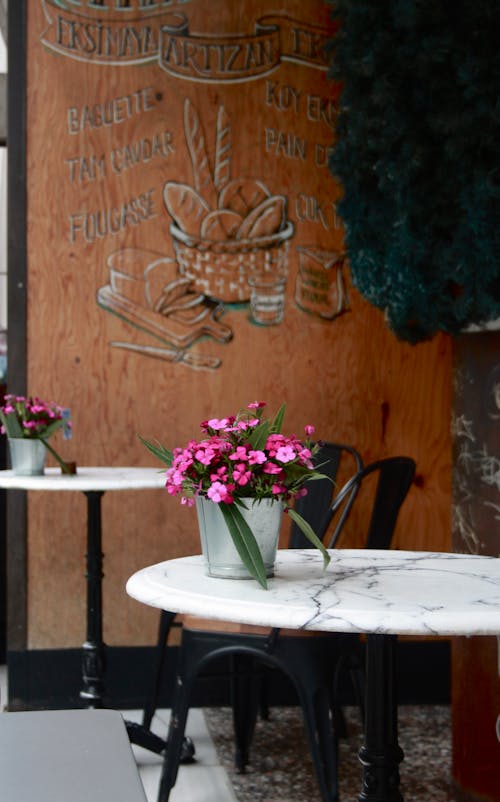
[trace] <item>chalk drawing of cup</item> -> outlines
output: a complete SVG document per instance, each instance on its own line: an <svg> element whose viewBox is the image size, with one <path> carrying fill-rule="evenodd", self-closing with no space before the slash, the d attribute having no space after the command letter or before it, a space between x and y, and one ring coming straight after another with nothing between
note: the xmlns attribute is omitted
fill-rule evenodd
<svg viewBox="0 0 500 802"><path fill-rule="evenodd" d="M275 273L267 273L256 273L248 277L248 283L251 289L250 300L250 315L252 320L256 323L263 326L268 326L280 324L284 319L285 300L286 276Z"/></svg>

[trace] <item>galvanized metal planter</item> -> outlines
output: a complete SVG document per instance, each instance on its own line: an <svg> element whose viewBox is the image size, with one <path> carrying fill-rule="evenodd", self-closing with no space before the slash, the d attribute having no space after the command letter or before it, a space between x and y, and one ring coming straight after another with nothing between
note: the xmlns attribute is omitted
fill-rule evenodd
<svg viewBox="0 0 500 802"><path fill-rule="evenodd" d="M208 576L233 579L251 579L252 577L243 563L236 549L218 504L204 497L196 497L196 504L200 533L202 552L206 560ZM258 502L253 498L243 499L248 509L241 511L255 537L262 555L267 577L273 577L275 561L283 510L283 504L280 500L264 499Z"/></svg>
<svg viewBox="0 0 500 802"><path fill-rule="evenodd" d="M34 438L8 438L11 463L14 474L27 476L32 475L43 475L47 451L45 445L41 440Z"/></svg>

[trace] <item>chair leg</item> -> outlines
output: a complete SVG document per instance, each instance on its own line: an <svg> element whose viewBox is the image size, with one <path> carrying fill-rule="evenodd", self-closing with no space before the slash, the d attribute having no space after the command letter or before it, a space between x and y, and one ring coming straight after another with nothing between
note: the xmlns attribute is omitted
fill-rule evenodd
<svg viewBox="0 0 500 802"><path fill-rule="evenodd" d="M338 739L333 714L333 703L331 685L331 664L322 644L311 643L305 648L300 639L285 638L278 642L275 654L282 669L294 683L302 710L310 750L323 802L338 802Z"/></svg>
<svg viewBox="0 0 500 802"><path fill-rule="evenodd" d="M234 654L231 659L231 695L235 741L235 767L240 772L244 772L249 759L249 751L257 718L259 689L258 679L255 675L255 660L244 655Z"/></svg>
<svg viewBox="0 0 500 802"><path fill-rule="evenodd" d="M362 726L364 726L365 716L365 674L362 655L357 651L353 649L343 653L338 659L334 674L333 687L333 707L338 735L344 737L347 733L347 728L345 722L345 717L340 704L340 683L343 676L348 672L349 674L354 694L355 702L359 710Z"/></svg>
<svg viewBox="0 0 500 802"><path fill-rule="evenodd" d="M311 753L321 794L324 802L338 802L338 777L337 773L338 757L338 745L333 725L329 694L325 693L323 688L312 689L302 686L299 695Z"/></svg>
<svg viewBox="0 0 500 802"><path fill-rule="evenodd" d="M157 708L165 658L167 640L170 628L176 614L168 611L161 611L157 641L155 650L153 683L150 695L146 702L144 707L142 724L144 728L150 729L152 720Z"/></svg>
<svg viewBox="0 0 500 802"><path fill-rule="evenodd" d="M177 678L177 685L174 695L167 739L167 746L164 757L158 795L157 802L167 802L172 788L175 784L185 741L184 735L189 707L189 699L194 677L190 680L180 671Z"/></svg>
<svg viewBox="0 0 500 802"><path fill-rule="evenodd" d="M269 669L264 669L260 682L259 699L259 706L260 718L264 721L269 721L270 716L269 695Z"/></svg>

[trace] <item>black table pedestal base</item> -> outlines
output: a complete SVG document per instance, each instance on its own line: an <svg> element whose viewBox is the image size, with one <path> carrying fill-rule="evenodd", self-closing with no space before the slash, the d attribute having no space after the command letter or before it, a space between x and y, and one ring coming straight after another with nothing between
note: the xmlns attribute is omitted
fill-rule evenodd
<svg viewBox="0 0 500 802"><path fill-rule="evenodd" d="M397 637L392 635L368 635L366 650L366 693L365 742L358 755L363 767L363 786L358 802L405 802L399 788L399 765L404 756L398 742L396 666L396 649Z"/></svg>
<svg viewBox="0 0 500 802"><path fill-rule="evenodd" d="M85 706L91 708L101 708L104 689L105 649L102 633L102 590L103 564L101 522L101 501L104 491L88 491L84 493L87 499L87 545L86 564L87 594L87 636L82 648L82 686L80 697Z"/></svg>
<svg viewBox="0 0 500 802"><path fill-rule="evenodd" d="M105 644L103 640L102 590L103 566L101 501L104 491L86 491L85 495L87 499L87 544L86 565L87 595L87 638L82 647L82 688L80 692L80 699L87 708L103 708L105 664ZM163 754L168 743L156 735L146 726L126 720L127 733L131 742L157 754ZM188 763L193 761L195 750L191 739L185 738L183 742L181 762Z"/></svg>

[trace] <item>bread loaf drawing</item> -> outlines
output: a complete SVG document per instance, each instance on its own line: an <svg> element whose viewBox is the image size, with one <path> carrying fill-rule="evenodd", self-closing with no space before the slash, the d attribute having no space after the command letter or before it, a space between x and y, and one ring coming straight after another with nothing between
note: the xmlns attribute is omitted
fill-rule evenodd
<svg viewBox="0 0 500 802"><path fill-rule="evenodd" d="M177 228L189 237L207 242L222 243L226 241L261 239L281 232L286 226L286 197L273 195L262 181L249 178L231 178L231 152L232 142L231 125L224 106L219 107L217 116L214 167L213 176L211 171L204 133L197 111L187 98L184 105L184 119L185 135L192 164L194 187L174 181L166 182L163 193L164 203Z"/></svg>

